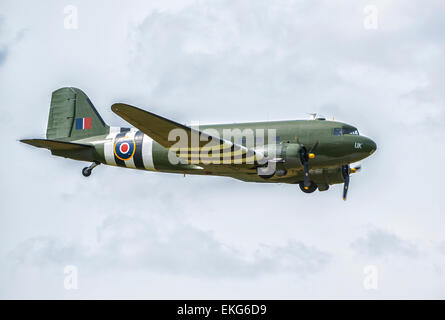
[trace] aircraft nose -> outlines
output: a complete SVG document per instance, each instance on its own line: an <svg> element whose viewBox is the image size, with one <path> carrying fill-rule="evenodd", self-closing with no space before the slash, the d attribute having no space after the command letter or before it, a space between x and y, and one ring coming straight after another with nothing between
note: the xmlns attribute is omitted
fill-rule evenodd
<svg viewBox="0 0 445 320"><path fill-rule="evenodd" d="M376 143L371 139L367 137L364 143L364 151L368 153L368 155L371 155L376 151L377 147Z"/></svg>

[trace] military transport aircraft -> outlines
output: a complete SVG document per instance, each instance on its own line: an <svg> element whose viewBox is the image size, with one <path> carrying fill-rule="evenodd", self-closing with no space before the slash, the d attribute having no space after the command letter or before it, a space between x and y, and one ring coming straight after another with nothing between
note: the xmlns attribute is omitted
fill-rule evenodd
<svg viewBox="0 0 445 320"><path fill-rule="evenodd" d="M101 163L129 168L172 173L226 176L249 182L287 183L298 184L303 192L325 191L333 184L344 183L343 198L345 201L349 185L350 174L359 170L360 166L350 168L350 164L355 163L371 155L376 149L376 144L369 138L360 135L356 127L347 124L315 117L311 120L294 120L194 126L186 126L144 110L125 104L119 103L112 105L111 110L136 128L110 127L105 123L85 93L76 88L67 87L56 90L52 94L46 139L24 139L19 141L36 147L49 149L53 155L84 161L92 162L91 166L83 168L82 173L85 177L89 177L93 169Z"/></svg>

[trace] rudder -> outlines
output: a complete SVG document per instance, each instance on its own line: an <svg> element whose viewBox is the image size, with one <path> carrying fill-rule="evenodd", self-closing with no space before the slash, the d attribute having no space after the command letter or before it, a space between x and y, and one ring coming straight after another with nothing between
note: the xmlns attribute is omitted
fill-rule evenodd
<svg viewBox="0 0 445 320"><path fill-rule="evenodd" d="M54 139L66 141L78 140L108 133L109 129L86 94L80 89L70 87L66 87L56 90L52 94L49 117L46 135L47 139Z"/></svg>

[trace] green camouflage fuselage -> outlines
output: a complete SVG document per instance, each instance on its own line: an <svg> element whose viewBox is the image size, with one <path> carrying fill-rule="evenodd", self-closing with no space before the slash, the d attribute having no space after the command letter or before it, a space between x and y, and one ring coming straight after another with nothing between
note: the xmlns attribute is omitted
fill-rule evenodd
<svg viewBox="0 0 445 320"><path fill-rule="evenodd" d="M346 164L356 162L369 156L375 149L375 144L368 138L355 134L334 135L334 129L347 128L353 131L354 127L340 122L321 120L305 120L261 122L207 125L201 125L199 130L216 129L223 137L223 130L238 130L243 131L249 128L254 133L255 141L258 130L264 130L263 143L268 145L268 133L270 129L276 130L276 152L278 156L282 155L283 149L292 144L310 146L318 142L315 158L310 160L310 179L321 186L343 182L340 167ZM196 166L189 164L173 164L169 161L168 150L138 130L134 129L110 127L108 134L74 141L76 142L94 145L94 153L76 156L76 160L95 161L110 165L146 170L172 173L227 176L245 181L277 183L299 183L303 178L302 164L298 164L291 168L286 168L287 173L282 176L274 176L268 179L264 179L258 175L253 165L246 164L234 166L214 165L199 166L204 169L196 169ZM135 150L132 158L125 161L118 159L114 151L117 138L124 141L135 141ZM63 156L71 157L66 154L55 154ZM287 165L277 163L278 167Z"/></svg>

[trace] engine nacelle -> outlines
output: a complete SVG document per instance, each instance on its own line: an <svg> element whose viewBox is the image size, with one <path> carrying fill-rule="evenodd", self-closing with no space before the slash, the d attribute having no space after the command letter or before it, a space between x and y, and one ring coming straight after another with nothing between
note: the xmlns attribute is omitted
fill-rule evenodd
<svg viewBox="0 0 445 320"><path fill-rule="evenodd" d="M336 184L345 182L343 176L341 167L337 167L333 168L315 169L310 171L310 180L317 184L319 190L322 191L329 189L329 185Z"/></svg>
<svg viewBox="0 0 445 320"><path fill-rule="evenodd" d="M302 167L303 167L300 156L303 146L296 143L288 143L284 144L280 144L272 147L276 147L274 155L272 149L265 146L261 151L269 161L268 165L259 170L258 169L258 174L262 177L266 179L273 177L281 177L286 176L289 172L291 175L296 174L302 174ZM327 190L331 184L344 183L344 179L341 168L340 166L335 168L310 169L309 174L309 179L317 185L320 191ZM274 164L270 162L274 160Z"/></svg>
<svg viewBox="0 0 445 320"><path fill-rule="evenodd" d="M294 169L302 167L302 164L300 158L300 152L302 148L303 147L299 144L285 144L281 146L280 155L278 156L284 160L283 165L285 169Z"/></svg>
<svg viewBox="0 0 445 320"><path fill-rule="evenodd" d="M273 176L285 176L290 169L297 169L303 167L300 158L300 152L303 147L299 144L291 144L282 144L273 146L269 149L267 145L260 151L263 153L268 160L269 158L267 167L270 170L259 169L258 174L264 178L269 178ZM272 148L273 148L275 148L274 152Z"/></svg>

